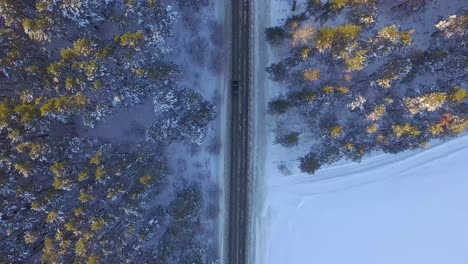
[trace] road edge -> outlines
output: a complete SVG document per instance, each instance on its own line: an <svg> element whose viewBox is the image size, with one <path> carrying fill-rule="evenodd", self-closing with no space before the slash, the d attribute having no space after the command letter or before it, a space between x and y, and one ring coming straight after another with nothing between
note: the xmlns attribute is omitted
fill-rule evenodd
<svg viewBox="0 0 468 264"><path fill-rule="evenodd" d="M231 101L230 82L232 74L232 61L231 57L232 49L232 2L229 0L225 0L224 9L224 30L225 48L224 46L225 54L225 63L226 67L225 72L225 84L223 88L225 92L225 102L223 112L224 124L220 125L224 128L224 140L225 144L223 149L224 163L224 167L222 176L222 184L224 189L220 195L219 206L220 211L219 214L219 223L218 228L219 236L219 256L221 263L227 263L227 259L229 247L228 239L229 221L229 197L228 193L230 190L230 172L231 168L230 164L231 156L231 140L230 142L231 134Z"/></svg>

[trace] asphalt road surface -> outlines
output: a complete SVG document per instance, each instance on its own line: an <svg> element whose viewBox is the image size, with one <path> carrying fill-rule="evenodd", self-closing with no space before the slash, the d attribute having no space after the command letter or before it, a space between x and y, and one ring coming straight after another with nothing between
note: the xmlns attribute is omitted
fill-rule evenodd
<svg viewBox="0 0 468 264"><path fill-rule="evenodd" d="M243 264L247 263L247 248L249 213L248 203L250 194L248 181L249 173L249 151L248 147L249 143L249 70L249 59L250 0L231 0L232 20L232 48L231 52L232 56L232 81L239 81L238 93L231 90L231 117L230 130L231 134L230 145L230 154L228 216L227 258L226 261L230 264Z"/></svg>

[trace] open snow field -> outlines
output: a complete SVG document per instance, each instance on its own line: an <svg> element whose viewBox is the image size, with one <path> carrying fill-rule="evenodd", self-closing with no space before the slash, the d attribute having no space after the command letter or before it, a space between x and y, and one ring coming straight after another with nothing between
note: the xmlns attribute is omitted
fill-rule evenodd
<svg viewBox="0 0 468 264"><path fill-rule="evenodd" d="M261 215L262 230L258 235L258 263L293 263L297 264L306 263L357 263L362 264L409 263L443 263L460 264L468 262L468 176L468 136L461 137L410 155L403 153L404 159L394 159L395 156L381 155L365 160L360 164L351 164L329 168L330 173L341 173L343 166L352 170L358 167L370 168L346 176L314 181L311 176L304 175L291 178L289 184L283 179L279 185L274 180L268 188L264 210ZM377 158L381 166L372 166Z"/></svg>
<svg viewBox="0 0 468 264"><path fill-rule="evenodd" d="M395 264L438 264L442 263L459 264L468 264L468 134L445 142L432 142L427 148L416 151L408 151L395 155L375 153L363 159L361 163L344 161L322 168L313 176L301 174L297 168L297 157L308 152L305 148L286 149L274 144L275 119L266 114L268 100L278 95L282 87L267 79L264 68L279 57L264 41L263 28L279 24L291 13L289 0L256 0L255 5L255 62L256 72L254 81L256 86L255 157L254 217L252 225L256 231L252 233L255 248L251 261L257 264L308 264L312 263L331 264ZM299 9L304 1L298 1Z"/></svg>

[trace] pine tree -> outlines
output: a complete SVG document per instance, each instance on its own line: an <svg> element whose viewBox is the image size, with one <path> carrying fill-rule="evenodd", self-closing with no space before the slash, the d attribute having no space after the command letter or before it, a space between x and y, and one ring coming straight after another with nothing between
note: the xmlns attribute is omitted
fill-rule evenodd
<svg viewBox="0 0 468 264"><path fill-rule="evenodd" d="M299 159L300 163L299 168L300 166L301 171L310 174L314 174L320 167L321 166L319 162L316 158L314 154L310 153L303 157L302 157Z"/></svg>
<svg viewBox="0 0 468 264"><path fill-rule="evenodd" d="M468 98L468 92L464 89L462 87L458 87L458 86L453 88L452 92L449 96L450 101L457 103L461 103ZM0 108L1 110L1 106ZM0 116L1 117L1 113ZM1 118L0 119L1 121Z"/></svg>
<svg viewBox="0 0 468 264"><path fill-rule="evenodd" d="M282 114L286 112L291 106L290 102L288 100L280 98L275 98L277 99L272 99L269 103L269 110L274 114Z"/></svg>
<svg viewBox="0 0 468 264"><path fill-rule="evenodd" d="M270 28L266 28L265 31L266 41L270 43L271 44L276 45L281 44L284 39L288 37L288 35L286 31L281 27L268 27Z"/></svg>
<svg viewBox="0 0 468 264"><path fill-rule="evenodd" d="M276 137L275 142L277 144L279 144L284 147L290 147L297 146L299 142L299 137L300 133L296 132L292 132L287 134L279 136Z"/></svg>

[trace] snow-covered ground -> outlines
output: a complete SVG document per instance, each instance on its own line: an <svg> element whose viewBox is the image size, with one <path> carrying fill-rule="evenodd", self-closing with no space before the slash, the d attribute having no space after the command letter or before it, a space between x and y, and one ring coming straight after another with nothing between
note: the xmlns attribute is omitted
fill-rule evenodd
<svg viewBox="0 0 468 264"><path fill-rule="evenodd" d="M382 263L441 263L462 264L468 261L468 177L468 135L443 143L416 153L403 153L404 159L394 159L399 156L381 155L365 160L360 164L350 164L328 168L328 174L341 173L344 168L352 170L358 168L357 172L342 177L313 181L310 176L304 175L279 183L273 180L269 185L264 209L259 217L263 227L258 236L259 241L258 263L337 263L358 263L363 264ZM380 165L374 166L376 159Z"/></svg>
<svg viewBox="0 0 468 264"><path fill-rule="evenodd" d="M217 113L216 118L209 125L209 132L200 146L181 144L174 144L169 148L168 152L171 157L171 168L188 181L198 182L204 191L205 207L202 214L201 220L203 228L204 239L213 245L217 245L217 252L212 252L221 260L223 256L224 216L224 166L226 114L226 91L228 83L228 73L225 62L228 58L227 47L228 33L225 29L227 5L225 0L209 0L207 5L198 11L197 16L189 13L180 14L181 18L175 26L175 32L187 32L177 35L173 40L175 50L174 54L178 54L176 61L186 74L181 82L184 86L194 88L208 100L215 104Z"/></svg>
<svg viewBox="0 0 468 264"><path fill-rule="evenodd" d="M308 263L323 263L328 264L357 263L361 264L410 263L468 263L468 177L468 134L446 142L432 142L427 148L416 151L407 151L394 156L376 152L359 163L344 161L322 168L313 176L301 174L297 168L297 157L306 153L309 149L301 148L286 149L274 144L275 119L266 114L267 101L281 92L279 84L267 80L264 67L282 57L264 42L264 28L280 24L290 13L290 0L256 0L255 5L255 87L256 114L255 119L255 160L254 213L252 238L255 248L251 263L259 264ZM298 10L302 7L305 1L299 1Z"/></svg>

